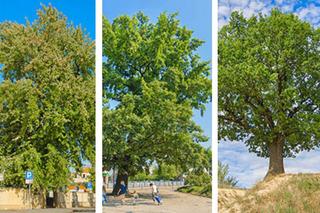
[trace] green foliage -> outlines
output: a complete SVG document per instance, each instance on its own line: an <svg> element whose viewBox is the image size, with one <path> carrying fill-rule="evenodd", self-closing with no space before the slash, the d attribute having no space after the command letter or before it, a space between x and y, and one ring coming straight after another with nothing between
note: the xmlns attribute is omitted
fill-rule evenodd
<svg viewBox="0 0 320 213"><path fill-rule="evenodd" d="M24 187L24 173L28 168L35 173L33 188L37 190L56 189L68 183L70 174L69 167L80 169L82 160L87 159L94 164L94 142L95 138L94 129L94 105L95 101L94 84L94 44L81 30L68 23L66 17L52 7L43 6L38 12L38 18L32 23L28 22L24 25L11 22L4 22L0 24L0 55L1 73L5 79L0 85L0 155L1 159L0 170L5 171L6 185Z"/></svg>
<svg viewBox="0 0 320 213"><path fill-rule="evenodd" d="M247 19L240 13L236 12L232 13L229 23L220 30L219 35L219 128L219 139L244 140L250 151L262 157L270 157L268 146L274 142L283 142L283 157L290 157L304 150L310 150L319 146L320 130L319 92L320 86L320 52L320 30L314 28L308 23L301 20L296 15L283 13L276 9L271 11L271 15L254 17Z"/></svg>
<svg viewBox="0 0 320 213"><path fill-rule="evenodd" d="M234 177L229 176L229 166L226 164L222 164L219 160L218 162L218 187L222 188L229 187L235 187L239 181Z"/></svg>
<svg viewBox="0 0 320 213"><path fill-rule="evenodd" d="M175 180L181 176L182 175L182 171L178 166L174 165L172 165L162 164L161 166L159 165L153 169L151 174L149 174L149 171L145 171L139 172L130 179L132 180L140 181L149 180Z"/></svg>
<svg viewBox="0 0 320 213"><path fill-rule="evenodd" d="M39 171L41 167L41 163L40 154L33 148L29 148L31 149L26 149L25 151L15 155L11 157L5 156L1 156L0 160L1 166L1 171L4 172L4 185L10 185L8 186L18 187L24 185L25 179L25 171L28 169L32 170L34 173L35 178L34 182L34 187L39 187L37 186L41 185L42 179L43 174Z"/></svg>
<svg viewBox="0 0 320 213"><path fill-rule="evenodd" d="M203 42L192 37L192 31L179 26L179 22L174 15L161 14L156 23L152 23L141 12L131 18L127 16L121 16L115 19L112 24L104 18L103 25L103 51L106 61L103 65L103 77L104 97L111 102L105 104L104 111L104 127L103 156L104 164L110 168L117 167L120 172L125 170L130 176L146 170L155 162L159 164L178 165L185 171L189 167L205 166L209 164L204 156L205 152L199 143L207 140L201 129L192 119L193 109L203 110L206 103L210 101L211 91L211 82L209 78L209 62L201 61L199 56L194 53Z"/></svg>
<svg viewBox="0 0 320 213"><path fill-rule="evenodd" d="M130 179L130 180L135 181L149 181L156 180L158 179L156 174L147 174L146 172L142 171L143 172L139 172L136 174L131 178Z"/></svg>
<svg viewBox="0 0 320 213"><path fill-rule="evenodd" d="M109 165L112 164L122 167L128 164L134 167L129 169L135 174L135 169L142 170L143 167L150 167L152 162L156 161L171 164L179 163L184 164L188 162L193 163L196 159L200 165L205 160L201 155L202 148L198 144L194 143L194 138L200 142L207 140L202 134L202 130L192 120L192 111L188 103L182 104L177 104L176 99L173 92L170 92L163 87L161 82L156 81L149 84L149 88L145 84L142 96L126 95L122 102L118 105L117 110L104 111L107 113L104 122L104 136L106 134L104 148L104 158ZM188 158L184 153L194 153L194 159ZM142 114L137 116L136 110L139 110ZM126 159L126 155L131 157Z"/></svg>
<svg viewBox="0 0 320 213"><path fill-rule="evenodd" d="M198 152L203 158L202 157L201 163L202 161L202 166L197 166L192 168L192 170L186 173L185 184L193 186L205 186L210 185L211 188L212 176L212 160L211 162L212 157L212 153L211 148L206 148L208 149L203 149Z"/></svg>
<svg viewBox="0 0 320 213"><path fill-rule="evenodd" d="M141 78L147 83L157 80L165 82L168 90L174 92L179 103L189 101L192 106L198 109L204 109L204 104L209 101L211 94L211 82L209 78L210 72L209 61L201 61L200 56L194 53L204 42L192 37L192 31L184 27L179 26L179 21L175 18L177 14L169 15L163 13L158 17L158 21L154 24L150 22L148 17L144 16L141 12L131 18L128 16L121 16L115 19L111 25L108 20L104 18L103 23L103 53L107 60L104 64L104 74L103 78L106 97L118 101L122 101L123 96L129 93L140 95L142 91Z"/></svg>
<svg viewBox="0 0 320 213"><path fill-rule="evenodd" d="M177 191L181 192L188 193L199 196L203 196L205 197L212 198L212 187L210 183L209 185L203 186L184 186L177 189Z"/></svg>
<svg viewBox="0 0 320 213"><path fill-rule="evenodd" d="M160 180L174 180L181 176L182 175L182 171L178 166L174 165L160 164L162 165L158 165L158 166L153 172L157 175L157 179Z"/></svg>
<svg viewBox="0 0 320 213"><path fill-rule="evenodd" d="M210 175L208 173L204 172L198 173L200 172L190 172L187 176L185 180L185 184L187 185L196 186L202 186L211 185L212 179Z"/></svg>

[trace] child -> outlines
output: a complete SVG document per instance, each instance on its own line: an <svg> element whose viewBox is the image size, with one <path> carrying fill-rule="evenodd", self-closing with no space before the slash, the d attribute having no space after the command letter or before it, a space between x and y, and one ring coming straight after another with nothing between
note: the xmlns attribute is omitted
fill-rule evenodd
<svg viewBox="0 0 320 213"><path fill-rule="evenodd" d="M155 203L156 201L159 206L161 203L161 199L160 197L158 188L155 184L151 183L150 182L150 186L152 190L152 198Z"/></svg>
<svg viewBox="0 0 320 213"><path fill-rule="evenodd" d="M136 204L137 199L138 201L139 196L137 192L136 191L135 189L131 194L133 195L133 203Z"/></svg>
<svg viewBox="0 0 320 213"><path fill-rule="evenodd" d="M157 201L158 205L162 204L160 195L159 194L158 192L157 195L155 195L154 199Z"/></svg>

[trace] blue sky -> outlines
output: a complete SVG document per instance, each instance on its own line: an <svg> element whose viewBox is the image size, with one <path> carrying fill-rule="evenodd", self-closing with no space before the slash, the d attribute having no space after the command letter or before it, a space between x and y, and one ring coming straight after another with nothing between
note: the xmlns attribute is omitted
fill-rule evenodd
<svg viewBox="0 0 320 213"><path fill-rule="evenodd" d="M90 37L94 39L95 35L95 0L69 0L65 1L59 0L10 0L8 1L1 1L0 18L0 22L7 21L5 20L12 21L24 24L25 22L25 18L28 18L28 20L32 21L37 18L37 10L41 8L41 4L47 5L51 3L51 5L55 7L67 16L69 21L71 21L76 25L80 25L87 30L90 35Z"/></svg>
<svg viewBox="0 0 320 213"><path fill-rule="evenodd" d="M194 31L194 36L205 41L205 44L197 51L204 60L211 60L211 36L211 0L196 1L184 1L182 4L181 0L128 0L103 0L103 13L110 21L121 15L127 15L131 16L141 11L148 15L152 21L156 21L156 20L160 13L165 12L172 13L177 12L179 13L178 18L181 22L181 24ZM200 116L200 112L195 112L194 119L199 125L201 125L206 135L210 137L210 141L203 145L207 147L211 145L211 129L212 131L211 116L212 106L211 103L207 105L207 109L203 117Z"/></svg>
<svg viewBox="0 0 320 213"><path fill-rule="evenodd" d="M319 26L320 22L320 0L310 0L306 1L300 0L267 0L263 1L253 0L219 0L219 7L218 11L219 21L219 27L227 23L230 13L235 10L241 10L246 17L249 17L260 12L263 14L267 14L272 8L277 7L284 12L293 12L301 18L311 23L316 26Z"/></svg>
<svg viewBox="0 0 320 213"><path fill-rule="evenodd" d="M275 0L269 1L243 0L219 0L219 9L218 13L219 21L219 29L228 22L231 12L237 10L243 12L244 16L249 17L259 13L268 14L272 8L277 7L284 12L294 13L302 19L309 22L315 27L319 27L320 23L320 0L314 1ZM246 147L243 142L239 141L240 142L220 142L218 146L218 158L224 163L229 164L230 174L238 179L240 187L250 187L258 181L262 180L266 173L268 168L268 159L260 158L254 154L248 152ZM320 149L308 152L303 152L299 154L294 158L285 159L285 169L287 173L305 173L320 172Z"/></svg>

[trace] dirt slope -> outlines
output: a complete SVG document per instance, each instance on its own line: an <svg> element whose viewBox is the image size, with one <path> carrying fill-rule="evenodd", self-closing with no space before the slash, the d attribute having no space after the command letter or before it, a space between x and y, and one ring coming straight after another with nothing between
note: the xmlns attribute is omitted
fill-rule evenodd
<svg viewBox="0 0 320 213"><path fill-rule="evenodd" d="M232 206L233 202L234 204L235 202L246 194L246 190L236 189L219 189L218 194L218 204L219 212L224 211L222 210L226 211L226 208Z"/></svg>
<svg viewBox="0 0 320 213"><path fill-rule="evenodd" d="M285 175L280 175L259 183L251 189L247 190L225 189L219 189L219 212L227 213L240 212L285 212L300 213L307 212L313 213L320 205L320 174L283 174Z"/></svg>

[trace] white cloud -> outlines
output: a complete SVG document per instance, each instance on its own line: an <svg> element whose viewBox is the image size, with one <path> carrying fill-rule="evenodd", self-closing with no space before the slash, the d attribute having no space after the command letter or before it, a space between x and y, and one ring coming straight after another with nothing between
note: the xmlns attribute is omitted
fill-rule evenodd
<svg viewBox="0 0 320 213"><path fill-rule="evenodd" d="M315 4L310 4L306 7L301 7L296 10L295 13L297 15L302 19L307 21L316 26L318 26L320 21L320 16L319 18L320 10L320 6L316 6Z"/></svg>
<svg viewBox="0 0 320 213"><path fill-rule="evenodd" d="M230 8L228 6L222 5L221 6L220 5L218 9L219 13L219 16L226 17L230 15Z"/></svg>
<svg viewBox="0 0 320 213"><path fill-rule="evenodd" d="M241 142L220 142L218 149L219 154L218 155L219 160L223 163L229 165L230 175L236 177L239 181L239 187L251 187L257 182L262 180L266 174L268 169L268 159L258 157L253 153L249 153L247 147ZM300 153L296 158L285 159L285 169L287 173L312 173L320 171L320 164L317 162L320 162L320 150L314 150L316 151L304 152Z"/></svg>
<svg viewBox="0 0 320 213"><path fill-rule="evenodd" d="M301 1L283 0L277 0L273 1L269 0L265 1L257 0L248 0L244 1L238 0L219 0L219 7L218 11L219 15L219 28L226 24L230 16L233 11L242 11L245 17L250 17L253 15L257 15L258 13L267 14L271 11L271 9L276 7L280 9L281 11L286 12L292 12L299 16L302 19L309 22L315 26L320 26L320 5L312 3L306 4L301 4Z"/></svg>
<svg viewBox="0 0 320 213"><path fill-rule="evenodd" d="M227 2L231 5L235 5L240 7L244 7L248 5L250 2L250 0L230 0Z"/></svg>
<svg viewBox="0 0 320 213"><path fill-rule="evenodd" d="M282 11L287 13L292 12L293 12L294 8L294 4L290 3L292 4L286 4L281 7L281 9Z"/></svg>
<svg viewBox="0 0 320 213"><path fill-rule="evenodd" d="M255 183L260 178L266 173L266 167L267 163L265 159L261 158L257 158L254 154L248 152L246 148L243 143L237 142L232 143L230 142L221 142L219 145L219 151L218 149L219 154L218 156L220 161L225 164L229 164L230 175L236 177L239 181L239 187L248 187Z"/></svg>

